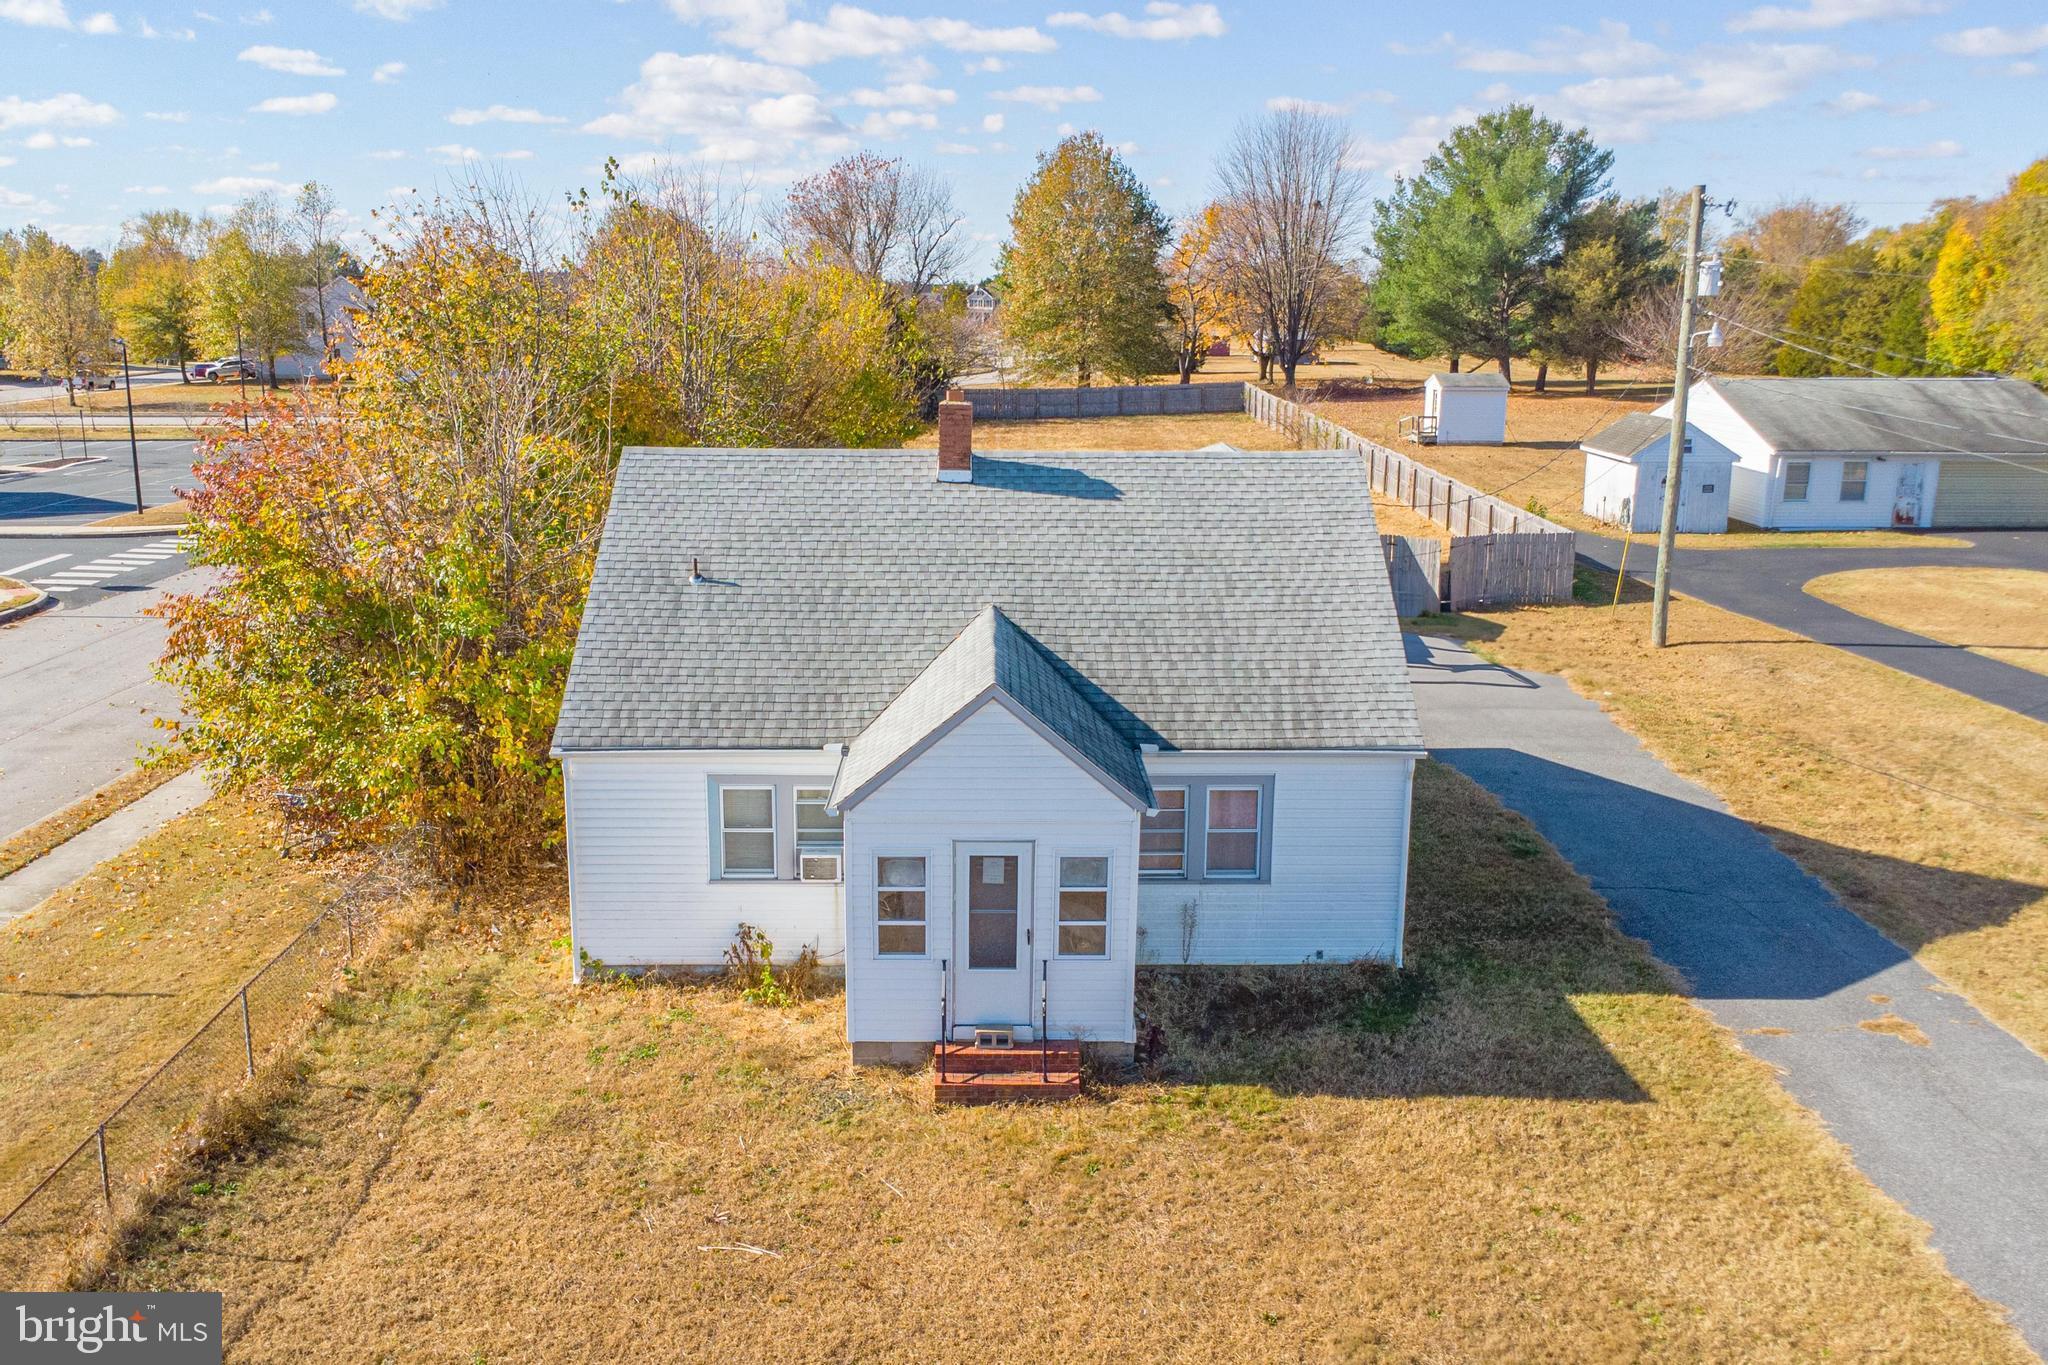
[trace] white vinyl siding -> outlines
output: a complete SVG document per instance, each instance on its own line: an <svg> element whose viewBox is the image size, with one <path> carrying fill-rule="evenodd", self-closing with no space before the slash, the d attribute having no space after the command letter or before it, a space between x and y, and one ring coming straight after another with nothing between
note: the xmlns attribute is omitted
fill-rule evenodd
<svg viewBox="0 0 2048 1365"><path fill-rule="evenodd" d="M1023 959L1029 964L1029 1018L1013 1022L1036 1026L1040 965L1050 959L1047 984L1052 1036L1133 1042L1132 975L1136 954L1136 876L1139 814L997 703L985 704L847 813L847 1029L850 1042L929 1042L937 1037L942 959L955 968L955 844L1029 843L1032 862ZM880 852L921 852L932 861L927 898L927 950L924 958L884 958L873 949L874 855ZM1111 855L1106 956L1064 957L1057 955L1059 858Z"/></svg>
<svg viewBox="0 0 2048 1365"><path fill-rule="evenodd" d="M821 761L816 750L684 755L657 754L573 755L563 760L567 817L572 940L576 948L611 966L719 966L741 920L759 927L776 943L779 959L811 944L828 964L838 964L844 949L837 885L781 879L719 880L713 868L718 831L711 800L721 781L744 781L786 788L816 785Z"/></svg>
<svg viewBox="0 0 2048 1365"><path fill-rule="evenodd" d="M1234 771L1248 779L1270 776L1271 843L1269 881L1143 882L1138 890L1144 962L1179 963L1182 905L1193 902L1196 923L1190 961L1197 963L1289 963L1399 957L1403 919L1408 813L1413 757L1405 755L1293 754L1259 755L1177 754L1152 756L1147 762L1155 784L1174 781L1186 772L1223 784Z"/></svg>

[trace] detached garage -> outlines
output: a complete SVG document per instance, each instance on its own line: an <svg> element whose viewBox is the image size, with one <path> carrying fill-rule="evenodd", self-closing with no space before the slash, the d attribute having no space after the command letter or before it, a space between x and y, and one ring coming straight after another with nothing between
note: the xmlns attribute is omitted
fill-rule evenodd
<svg viewBox="0 0 2048 1365"><path fill-rule="evenodd" d="M1734 454L1729 517L1773 529L1859 529L1883 527L1991 528L2048 527L2048 395L2025 381L1996 378L1715 378L1692 386L1688 422Z"/></svg>
<svg viewBox="0 0 2048 1365"><path fill-rule="evenodd" d="M1660 529L1668 466L1671 424L1668 418L1633 412L1581 444L1585 460L1583 512L1609 524L1638 533L1653 533ZM1677 531L1718 534L1728 529L1730 474L1735 457L1724 447L1689 424L1682 461Z"/></svg>

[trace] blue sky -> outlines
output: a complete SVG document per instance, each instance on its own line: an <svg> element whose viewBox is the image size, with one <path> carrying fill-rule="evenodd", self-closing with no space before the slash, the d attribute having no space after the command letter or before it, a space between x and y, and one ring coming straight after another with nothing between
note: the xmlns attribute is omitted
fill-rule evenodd
<svg viewBox="0 0 2048 1365"><path fill-rule="evenodd" d="M1617 151L1616 187L1633 194L1704 180L1714 196L1753 206L1796 194L1853 201L1876 224L1914 217L1938 196L1988 193L2048 147L2048 5L2038 0L1825 0L1650 6L1521 3L1127 3L1062 10L1074 0L843 4L788 0L276 0L267 5L0 0L0 228L36 221L79 245L111 246L129 214L164 203L212 210L253 189L326 181L359 227L373 210L492 162L546 199L595 182L602 161L716 160L726 178L772 195L791 178L858 146L940 167L953 177L980 265L988 263L1032 156L1072 128L1097 128L1118 145L1170 212L1204 199L1214 153L1237 120L1285 99L1311 102L1348 118L1376 193L1417 163L1454 123L1515 98L1590 129Z"/></svg>

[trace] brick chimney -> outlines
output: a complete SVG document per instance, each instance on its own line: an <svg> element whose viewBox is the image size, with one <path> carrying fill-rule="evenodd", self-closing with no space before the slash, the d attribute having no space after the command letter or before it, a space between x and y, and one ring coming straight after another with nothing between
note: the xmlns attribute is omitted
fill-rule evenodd
<svg viewBox="0 0 2048 1365"><path fill-rule="evenodd" d="M939 439L937 478L944 482L972 482L972 443L973 409L962 388L955 386L947 390L945 399L938 404Z"/></svg>

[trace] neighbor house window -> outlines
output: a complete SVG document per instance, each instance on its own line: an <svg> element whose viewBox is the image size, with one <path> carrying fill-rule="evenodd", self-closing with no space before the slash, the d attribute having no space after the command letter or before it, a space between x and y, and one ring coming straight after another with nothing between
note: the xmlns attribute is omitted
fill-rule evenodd
<svg viewBox="0 0 2048 1365"><path fill-rule="evenodd" d="M876 858L877 912L877 950L880 955L917 956L926 952L927 859L921 856L885 855Z"/></svg>
<svg viewBox="0 0 2048 1365"><path fill-rule="evenodd" d="M1784 500L1790 502L1802 502L1807 501L1811 467L1809 461L1787 461L1785 468L1785 490L1783 496Z"/></svg>
<svg viewBox="0 0 2048 1365"><path fill-rule="evenodd" d="M1155 787L1156 814L1142 816L1140 852L1140 873L1148 877L1184 877L1186 873L1187 825L1187 788Z"/></svg>
<svg viewBox="0 0 2048 1365"><path fill-rule="evenodd" d="M1207 810L1205 871L1208 877L1257 877L1258 871L1262 788L1213 786L1207 790Z"/></svg>
<svg viewBox="0 0 2048 1365"><path fill-rule="evenodd" d="M1097 856L1059 858L1058 927L1058 951L1061 956L1105 956L1107 952L1107 916L1109 893L1109 858Z"/></svg>
<svg viewBox="0 0 2048 1365"><path fill-rule="evenodd" d="M719 788L721 875L728 878L771 878L775 876L775 789L771 786L729 786Z"/></svg>
<svg viewBox="0 0 2048 1365"><path fill-rule="evenodd" d="M1861 502L1866 500L1868 475L1868 461L1844 461L1842 465L1840 502Z"/></svg>
<svg viewBox="0 0 2048 1365"><path fill-rule="evenodd" d="M843 842L843 817L828 810L830 791L827 787L800 787L795 788L795 799L798 876L805 881L836 881L840 879Z"/></svg>

